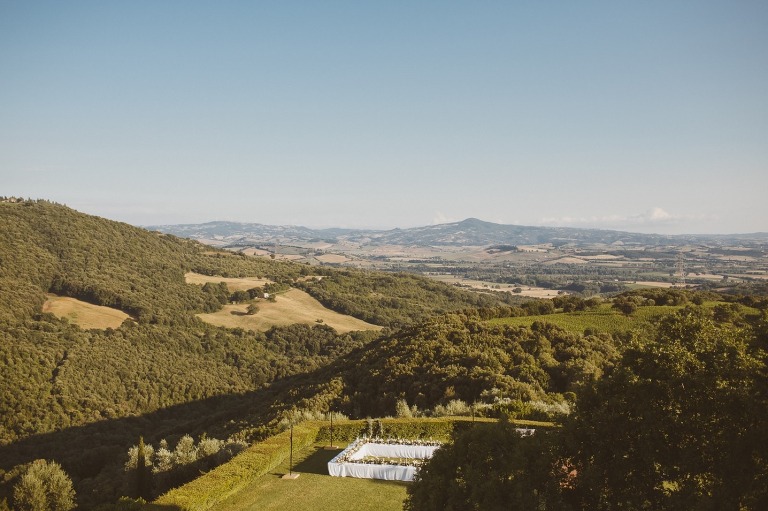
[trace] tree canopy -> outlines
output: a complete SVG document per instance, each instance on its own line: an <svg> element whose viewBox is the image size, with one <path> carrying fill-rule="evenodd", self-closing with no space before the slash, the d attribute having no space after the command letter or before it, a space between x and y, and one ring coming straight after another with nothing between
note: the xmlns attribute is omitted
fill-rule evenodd
<svg viewBox="0 0 768 511"><path fill-rule="evenodd" d="M579 392L575 413L566 419L562 430L520 439L503 428L481 426L457 436L453 444L427 464L420 479L409 491L409 510L452 509L498 509L524 502L527 509L652 510L708 509L761 510L768 506L768 412L766 385L766 313L746 328L714 321L712 313L700 307L688 307L663 320L652 337L636 340L624 350L619 362L603 377L589 382Z"/></svg>

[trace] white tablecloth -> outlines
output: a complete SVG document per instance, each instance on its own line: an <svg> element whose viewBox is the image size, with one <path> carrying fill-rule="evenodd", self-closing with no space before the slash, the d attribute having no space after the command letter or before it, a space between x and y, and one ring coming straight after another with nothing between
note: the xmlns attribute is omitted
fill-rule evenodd
<svg viewBox="0 0 768 511"><path fill-rule="evenodd" d="M344 463L338 463L328 462L328 469L331 476L364 478L389 480L412 481L416 471L416 467L410 466L380 465L371 464L353 463L348 462Z"/></svg>
<svg viewBox="0 0 768 511"><path fill-rule="evenodd" d="M409 458L422 459L431 458L438 446L428 446L401 444L391 444L365 443L350 456L348 461L339 463L338 460L344 458L348 451L354 447L354 443L328 463L329 474L333 476L366 478L390 480L412 481L417 470L417 467L410 466L358 463L353 462L369 456L387 458Z"/></svg>

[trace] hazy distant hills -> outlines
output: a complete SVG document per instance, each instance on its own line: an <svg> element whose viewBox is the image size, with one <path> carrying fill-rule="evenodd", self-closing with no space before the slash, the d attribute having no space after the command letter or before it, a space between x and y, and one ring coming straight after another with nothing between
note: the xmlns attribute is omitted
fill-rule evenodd
<svg viewBox="0 0 768 511"><path fill-rule="evenodd" d="M683 245L693 243L704 243L709 245L750 244L768 242L768 233L721 235L669 235L647 234L595 229L525 226L499 224L470 218L459 222L404 229L376 230L331 228L327 229L314 229L298 226L275 226L256 223L214 222L199 224L159 225L146 227L152 230L221 245L238 245L246 243L295 242L313 242L322 241L330 243L351 242L363 245L454 246L523 245L551 243L555 246L607 245L616 244L649 245Z"/></svg>

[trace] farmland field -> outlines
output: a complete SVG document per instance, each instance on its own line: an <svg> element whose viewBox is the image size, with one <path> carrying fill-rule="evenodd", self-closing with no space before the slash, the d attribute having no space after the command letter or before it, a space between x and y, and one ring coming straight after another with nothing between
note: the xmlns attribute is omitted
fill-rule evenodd
<svg viewBox="0 0 768 511"><path fill-rule="evenodd" d="M350 259L343 255L337 254L323 254L314 258L319 261L328 264L341 264L350 261Z"/></svg>
<svg viewBox="0 0 768 511"><path fill-rule="evenodd" d="M287 326L295 323L314 324L323 323L333 328L340 333L359 330L378 330L382 328L353 317L341 314L326 308L315 299L303 291L296 289L291 289L286 292L277 295L275 302L260 300L255 303L259 308L258 312L252 315L246 315L248 304L228 305L224 306L222 310L208 314L197 314L200 319L214 325L232 328L240 328L258 331L265 331L274 326Z"/></svg>
<svg viewBox="0 0 768 511"><path fill-rule="evenodd" d="M43 312L49 312L60 318L64 318L84 329L95 329L118 328L129 316L125 313L119 310L108 307L95 305L72 298L53 295L49 294L43 306Z"/></svg>
<svg viewBox="0 0 768 511"><path fill-rule="evenodd" d="M426 275L430 278L445 283L478 290L510 291L519 286L512 284L497 284L473 279L469 279L453 275L439 274L441 275ZM526 285L527 286L520 286L521 292L517 294L520 296L536 298L552 298L564 294L568 294L561 291Z"/></svg>
<svg viewBox="0 0 768 511"><path fill-rule="evenodd" d="M273 510L288 511L364 511L368 510L401 511L406 494L406 488L408 483L328 476L327 464L340 450L323 450L319 444L295 455L293 472L300 474L296 480L284 480L280 477L288 471L288 461L257 480L251 485L213 508L212 511L269 511Z"/></svg>

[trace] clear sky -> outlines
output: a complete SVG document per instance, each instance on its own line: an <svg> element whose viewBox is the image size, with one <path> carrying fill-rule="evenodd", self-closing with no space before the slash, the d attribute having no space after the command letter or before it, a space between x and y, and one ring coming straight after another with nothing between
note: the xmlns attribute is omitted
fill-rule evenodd
<svg viewBox="0 0 768 511"><path fill-rule="evenodd" d="M49 199L88 213L140 225L228 220L321 227L412 227L473 217L503 223L592 227L666 233L724 233L768 231L768 4L765 0L521 1L207 1L181 0L79 1L0 0L0 194Z"/></svg>

